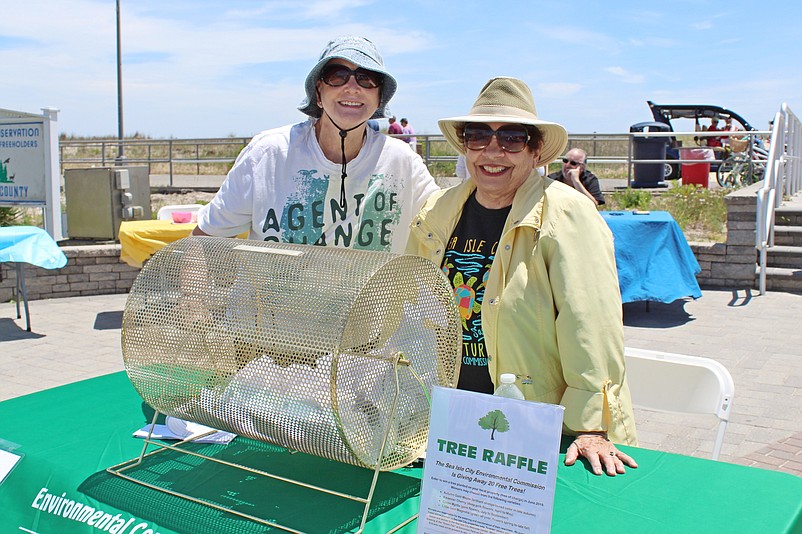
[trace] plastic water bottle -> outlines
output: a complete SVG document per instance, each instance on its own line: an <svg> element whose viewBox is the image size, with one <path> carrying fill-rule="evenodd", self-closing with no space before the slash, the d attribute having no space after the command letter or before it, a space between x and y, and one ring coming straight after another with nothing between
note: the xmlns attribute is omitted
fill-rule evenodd
<svg viewBox="0 0 802 534"><path fill-rule="evenodd" d="M525 400L524 395L516 385L516 378L515 374L509 373L505 373L500 376L501 383L495 391L493 395L497 396L521 400Z"/></svg>

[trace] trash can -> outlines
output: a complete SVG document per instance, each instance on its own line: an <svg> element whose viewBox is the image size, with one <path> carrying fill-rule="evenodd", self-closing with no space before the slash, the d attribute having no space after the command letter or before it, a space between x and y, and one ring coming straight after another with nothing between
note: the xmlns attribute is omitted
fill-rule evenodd
<svg viewBox="0 0 802 534"><path fill-rule="evenodd" d="M709 177L711 169L711 161L715 160L715 155L713 150L709 148L688 147L686 148L679 148L681 160L699 160L701 163L681 163L681 177L682 185L694 184L708 189Z"/></svg>
<svg viewBox="0 0 802 534"><path fill-rule="evenodd" d="M633 159L638 160L665 160L668 137L657 137L633 136ZM645 188L666 187L665 178L665 163L634 163L634 171L633 188ZM630 132L666 132L670 130L669 125L657 122L643 122L635 124L630 127Z"/></svg>

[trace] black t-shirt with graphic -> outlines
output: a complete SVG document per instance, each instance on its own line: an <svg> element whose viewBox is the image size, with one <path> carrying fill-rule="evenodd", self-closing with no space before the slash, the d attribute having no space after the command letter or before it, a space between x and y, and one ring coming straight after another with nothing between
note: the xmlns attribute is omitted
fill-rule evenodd
<svg viewBox="0 0 802 534"><path fill-rule="evenodd" d="M475 191L465 203L461 216L447 245L442 265L442 269L452 283L462 319L463 334L462 361L458 385L460 389L493 394L493 385L488 370L486 347L481 322L481 308L490 267L493 261L501 234L511 207L496 209L489 209L481 206L475 198Z"/></svg>

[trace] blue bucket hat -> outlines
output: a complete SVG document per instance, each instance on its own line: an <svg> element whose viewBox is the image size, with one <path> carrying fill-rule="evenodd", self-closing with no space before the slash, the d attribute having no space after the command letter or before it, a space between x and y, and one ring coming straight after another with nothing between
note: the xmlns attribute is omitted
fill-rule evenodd
<svg viewBox="0 0 802 534"><path fill-rule="evenodd" d="M369 40L363 37L353 36L343 36L330 41L322 52L319 60L307 76L305 83L306 97L298 109L308 116L319 118L322 114L322 110L317 104L316 83L320 77L322 68L331 60L337 58L347 60L362 68L383 74L383 82L380 88L380 100L378 108L371 118L375 119L387 117L389 113L387 104L397 90L397 81L385 70L382 58L374 44Z"/></svg>

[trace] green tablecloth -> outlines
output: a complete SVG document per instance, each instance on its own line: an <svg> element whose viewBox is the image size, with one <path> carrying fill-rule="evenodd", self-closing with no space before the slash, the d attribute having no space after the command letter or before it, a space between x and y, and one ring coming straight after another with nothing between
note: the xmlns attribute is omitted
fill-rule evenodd
<svg viewBox="0 0 802 534"><path fill-rule="evenodd" d="M149 421L149 408L143 404L123 372L0 402L0 439L20 446L14 451L26 455L0 486L0 532L83 533L106 531L116 534L189 533L254 533L271 531L268 527L138 485L105 473L105 468L139 455L143 441L131 437L131 433ZM627 449L642 466L616 478L594 476L583 466L560 466L552 532L617 531L644 533L681 532L802 532L802 479L788 474L640 449ZM275 520L307 532L350 532L360 523L361 505L247 474L194 457L165 451L135 470L137 477L222 504L248 514ZM230 445L193 445L206 453L354 494L365 495L373 472L301 454L290 455L281 448L237 437ZM417 511L420 470L409 468L381 475L367 532L381 533ZM78 504L109 514L105 520L100 514L93 525L69 517ZM415 532L414 523L401 532Z"/></svg>

